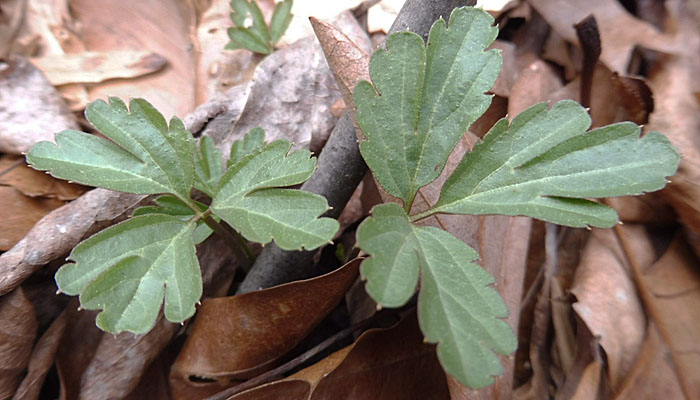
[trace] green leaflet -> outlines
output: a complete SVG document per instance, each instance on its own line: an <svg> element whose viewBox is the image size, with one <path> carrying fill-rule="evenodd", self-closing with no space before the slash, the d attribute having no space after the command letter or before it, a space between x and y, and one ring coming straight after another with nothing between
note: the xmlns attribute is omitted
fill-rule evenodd
<svg viewBox="0 0 700 400"><path fill-rule="evenodd" d="M232 0L230 3L232 11L231 19L235 26L228 29L228 33L231 40L226 46L226 49L232 49L245 48L261 54L271 54L274 50L274 45L282 36L291 22L292 16L291 12L292 4L292 0L285 0L277 4L274 10L269 27L265 24L265 20L261 11L254 0Z"/></svg>
<svg viewBox="0 0 700 400"><path fill-rule="evenodd" d="M120 99L112 97L109 104L101 100L95 101L87 107L85 115L89 122L110 140L76 131L63 131L56 135L56 145L49 142L40 142L31 149L27 156L27 162L36 169L49 171L53 176L92 186L96 186L118 191L142 194L170 193L188 199L193 184L194 176L194 165L193 161L194 143L191 135L178 118L171 119L169 127L161 114L143 99L131 99L129 111Z"/></svg>
<svg viewBox="0 0 700 400"><path fill-rule="evenodd" d="M575 101L560 101L550 111L544 103L533 106L516 117L510 126L505 118L498 122L472 152L467 154L443 186L440 200L429 213L440 212L447 213L524 215L568 226L581 227L588 225L608 228L617 222L617 215L613 209L585 199L592 198L639 194L660 189L666 185L666 177L674 174L679 164L679 154L663 134L652 132L639 139L640 127L630 122L614 124L585 133L591 122L586 110Z"/></svg>
<svg viewBox="0 0 700 400"><path fill-rule="evenodd" d="M150 214L164 214L176 217L182 221L186 222L194 217L194 211L177 198L169 195L157 197L156 202L157 206L145 206L137 208L131 216L136 216ZM201 243L209 237L214 231L201 220L198 220L193 235L194 244L196 245ZM208 207L204 204L193 200L192 202L198 206L203 213ZM212 217L218 222L221 220L217 217Z"/></svg>
<svg viewBox="0 0 700 400"><path fill-rule="evenodd" d="M372 216L364 221L357 230L358 245L371 256L361 266L362 275L367 279L366 290L382 306L397 307L406 303L414 293L420 276L421 288L418 303L418 314L421 327L428 341L438 343L438 355L445 371L471 387L483 387L493 383L492 375L502 374L502 367L499 359L493 351L503 354L509 354L517 348L517 340L509 327L501 318L507 317L508 310L497 291L490 285L495 281L488 273L472 261L479 257L474 250L449 233L433 227L420 227L410 223L408 217L398 204L390 203L374 207Z"/></svg>
<svg viewBox="0 0 700 400"><path fill-rule="evenodd" d="M133 218L104 230L82 242L74 248L69 258L76 262L63 265L56 274L56 281L60 290L70 295L80 294L81 305L87 309L103 309L97 318L97 325L102 329L115 334L127 330L138 334L148 332L153 326L165 297L165 316L169 321L180 322L195 314L195 305L202 293L202 282L192 237L195 224L184 222L174 217L162 214L150 214Z"/></svg>
<svg viewBox="0 0 700 400"><path fill-rule="evenodd" d="M200 152L195 152L196 156L195 165L195 176L194 187L199 190L207 194L208 196L213 197L220 178L223 174L223 160L221 152L217 149L212 138L205 136L201 138L199 145L200 147Z"/></svg>
<svg viewBox="0 0 700 400"><path fill-rule="evenodd" d="M213 212L239 231L246 239L262 243L267 243L274 239L278 246L287 250L306 248L311 249L318 247L330 241L339 226L336 220L329 218L317 218L329 208L324 197L300 190L276 188L300 184L310 177L315 168L316 160L311 158L309 150L300 150L288 154L292 144L284 140L278 140L256 150L228 169L222 178L217 192L211 206Z"/></svg>
<svg viewBox="0 0 700 400"><path fill-rule="evenodd" d="M228 168L229 167L243 159L246 156L264 145L265 135L265 131L259 126L251 129L249 133L244 136L243 140L236 140L232 145L230 153L230 157L227 163Z"/></svg>
<svg viewBox="0 0 700 400"><path fill-rule="evenodd" d="M442 18L433 25L429 35L427 49L419 36L408 31L391 35L386 41L387 51L379 50L371 57L370 72L372 83L360 82L354 90L354 101L357 108L357 121L367 139L360 144L362 155L378 181L387 192L403 200L408 210L418 189L434 180L441 172L450 153L471 124L488 108L492 96L483 94L493 86L501 66L501 55L497 50L483 51L496 37L498 31L491 16L482 10L470 8L458 8L451 13L448 29Z"/></svg>
<svg viewBox="0 0 700 400"><path fill-rule="evenodd" d="M277 43L281 38L288 27L293 16L291 10L293 4L293 0L284 0L276 4L270 23L270 35L272 43Z"/></svg>

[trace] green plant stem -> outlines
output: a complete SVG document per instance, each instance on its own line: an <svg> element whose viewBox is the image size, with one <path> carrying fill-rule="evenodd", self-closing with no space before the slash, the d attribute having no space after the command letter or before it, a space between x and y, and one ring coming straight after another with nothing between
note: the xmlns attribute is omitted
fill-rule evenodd
<svg viewBox="0 0 700 400"><path fill-rule="evenodd" d="M248 272L255 259L255 257L245 241L238 232L228 230L214 219L209 213L203 214L202 221L214 231L222 237L233 251L237 258L240 262L243 269L246 273Z"/></svg>
<svg viewBox="0 0 700 400"><path fill-rule="evenodd" d="M430 217L434 215L439 214L435 209L429 209L425 211L414 215L409 215L409 222L414 223L423 219Z"/></svg>
<svg viewBox="0 0 700 400"><path fill-rule="evenodd" d="M247 273L255 260L255 257L245 241L238 232L229 230L214 219L211 215L211 210L208 209L202 213L201 209L188 198L184 198L176 196L195 213L194 219L201 220L215 232L222 237L232 250L239 261L243 270Z"/></svg>

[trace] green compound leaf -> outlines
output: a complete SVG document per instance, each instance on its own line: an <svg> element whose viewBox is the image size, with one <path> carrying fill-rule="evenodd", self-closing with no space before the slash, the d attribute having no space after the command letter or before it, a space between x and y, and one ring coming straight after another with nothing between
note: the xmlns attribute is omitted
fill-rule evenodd
<svg viewBox="0 0 700 400"><path fill-rule="evenodd" d="M173 196L165 195L157 198L156 201L157 206L145 206L135 209L132 216L136 216L150 214L164 214L176 217L182 221L186 222L195 216L194 212L180 200ZM197 221L193 236L195 246L206 240L214 231L202 221ZM192 200L200 209L203 213L208 208L205 204ZM218 222L221 220L217 217L212 217Z"/></svg>
<svg viewBox="0 0 700 400"><path fill-rule="evenodd" d="M27 156L27 162L37 169L50 171L53 176L89 185L118 191L143 194L171 193L187 199L193 186L194 174L194 140L179 119L173 118L168 125L163 117L153 106L143 99L131 99L129 111L120 99L112 97L109 104L101 100L95 101L88 106L85 114L88 121L110 140L78 131L63 131L56 135L56 145L49 142L40 142L31 149Z"/></svg>
<svg viewBox="0 0 700 400"><path fill-rule="evenodd" d="M288 154L292 144L285 140L278 140L256 150L231 167L222 177L218 191L211 205L212 212L241 232L246 239L262 243L267 243L274 239L278 246L286 250L306 248L312 249L329 242L339 227L336 220L329 218L317 218L329 208L324 197L301 190L277 188L302 183L310 177L314 171L316 162L310 155L309 150L300 150Z"/></svg>
<svg viewBox="0 0 700 400"><path fill-rule="evenodd" d="M195 304L202 295L202 282L192 237L195 224L184 222L177 218L162 214L152 214L135 217L104 230L82 242L74 248L69 258L76 262L63 265L56 274L56 281L60 290L69 295L79 294L82 307L93 310L98 309L104 310L97 316L97 325L102 329L116 334L122 331L130 331L137 334L148 332L154 324L165 297L165 316L169 321L180 322L192 316L195 311Z"/></svg>
<svg viewBox="0 0 700 400"><path fill-rule="evenodd" d="M509 126L505 119L498 122L472 152L467 154L443 186L440 200L430 212L482 214L524 215L568 226L581 227L588 225L608 228L618 221L615 211L601 204L587 200L587 198L633 195L661 189L667 182L665 178L674 174L680 161L679 154L663 134L653 131L640 139L640 127L630 122L618 123L586 132L591 122L586 110L575 101L560 101L550 111L545 103L533 106L517 116Z"/></svg>
<svg viewBox="0 0 700 400"><path fill-rule="evenodd" d="M493 384L493 376L502 374L501 362L494 352L509 354L516 350L517 341L509 326L501 318L507 317L508 309L496 290L490 285L495 281L486 271L472 261L478 258L477 253L470 247L449 233L433 227L420 227L410 223L408 217L398 204L389 203L374 207L372 216L361 224L357 233L358 246L371 256L361 266L362 275L367 279L366 290L381 306L397 307L406 303L414 293L420 277L421 286L418 301L418 314L421 328L428 341L438 343L438 356L445 371L470 387L477 388Z"/></svg>
<svg viewBox="0 0 700 400"><path fill-rule="evenodd" d="M281 38L291 22L293 16L291 10L293 4L293 0L285 0L276 4L270 23L270 35L272 43L277 43Z"/></svg>
<svg viewBox="0 0 700 400"><path fill-rule="evenodd" d="M361 153L378 181L387 192L403 200L405 204L410 205L418 189L434 180L441 172L450 153L468 128L490 106L491 96L483 94L492 87L500 70L501 56L497 50L483 51L496 37L498 30L493 24L493 18L482 10L470 8L458 8L451 13L448 29L443 19L438 20L431 29L426 48L420 36L407 32L393 34L387 40L387 50L376 51L370 60L370 74L374 86L368 82L360 82L354 90L354 101L357 108L357 121L367 139L360 144Z"/></svg>
<svg viewBox="0 0 700 400"><path fill-rule="evenodd" d="M273 50L271 43L270 34L262 13L254 0L232 0L230 4L232 11L230 15L231 19L235 26L227 30L231 41L226 47L230 49L245 48L258 53L265 54L270 54Z"/></svg>
<svg viewBox="0 0 700 400"><path fill-rule="evenodd" d="M243 159L246 156L264 145L265 135L265 131L259 126L251 129L249 133L244 136L243 140L236 140L232 145L230 153L230 157L227 163L228 168L229 167Z"/></svg>
<svg viewBox="0 0 700 400"><path fill-rule="evenodd" d="M199 190L207 194L208 196L213 197L220 179L223 174L223 158L221 152L216 147L213 140L207 136L203 136L199 143L200 151L196 152L195 175L194 187Z"/></svg>

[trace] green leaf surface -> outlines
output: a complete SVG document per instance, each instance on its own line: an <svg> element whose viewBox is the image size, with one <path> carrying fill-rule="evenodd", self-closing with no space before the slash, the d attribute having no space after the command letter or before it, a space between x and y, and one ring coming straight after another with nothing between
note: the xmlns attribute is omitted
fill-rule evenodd
<svg viewBox="0 0 700 400"><path fill-rule="evenodd" d="M618 123L586 132L591 122L586 110L576 102L567 100L557 103L550 111L545 103L535 105L517 116L510 125L505 118L497 123L471 153L466 154L455 171L444 184L440 200L430 212L481 214L524 215L564 225L579 227L590 225L609 228L617 222L615 210L586 199L639 194L660 189L667 183L666 177L674 175L679 163L679 154L663 134L651 132L640 139L640 127L630 122Z"/></svg>
<svg viewBox="0 0 700 400"><path fill-rule="evenodd" d="M366 290L381 306L398 307L406 303L414 294L420 277L420 292L418 300L418 313L420 325L428 341L438 343L437 352L445 371L473 389L493 384L493 375L500 375L502 371L501 363L494 351L503 354L510 354L517 348L517 340L509 327L502 319L508 316L508 310L498 293L491 285L495 280L482 268L473 261L479 257L473 249L449 233L433 227L421 227L411 224L404 210L397 204L389 203L374 207L371 217L361 224L357 233L358 246L371 256L361 266L362 276L367 279Z"/></svg>
<svg viewBox="0 0 700 400"><path fill-rule="evenodd" d="M87 185L100 187L118 191L143 194L171 193L185 198L189 197L194 178L194 140L179 119L173 118L168 125L162 115L144 99L132 99L129 108L118 98L112 97L109 104L99 99L88 106L85 113L87 120L109 140L82 132L74 131L63 131L56 135L56 144L41 141L31 149L27 156L27 162L37 169L50 171L53 176Z"/></svg>
<svg viewBox="0 0 700 400"><path fill-rule="evenodd" d="M135 209L132 216L136 216L150 214L164 214L176 217L182 221L187 222L195 216L194 211L180 200L172 196L159 196L156 200L157 206L145 206ZM201 243L205 240L213 233L213 230L201 220L197 221L193 236L195 246ZM202 212L206 211L208 206L202 203L192 200L192 202L198 206ZM217 217L212 217L218 222L221 220Z"/></svg>
<svg viewBox="0 0 700 400"><path fill-rule="evenodd" d="M232 48L244 48L262 54L270 54L272 51L267 43L261 40L259 36L254 34L251 30L244 28L236 28L232 27L228 29L228 34L230 39L233 44Z"/></svg>
<svg viewBox="0 0 700 400"><path fill-rule="evenodd" d="M270 38L273 43L277 43L281 38L291 22L293 16L291 12L291 9L293 5L293 0L285 0L276 4L270 23Z"/></svg>
<svg viewBox="0 0 700 400"><path fill-rule="evenodd" d="M241 48L246 48L252 51L263 54L270 54L273 50L270 40L270 33L266 24L262 13L256 2L252 0L232 0L230 4L232 11L230 15L231 19L235 26L227 30L231 41L235 45L226 47Z"/></svg>
<svg viewBox="0 0 700 400"><path fill-rule="evenodd" d="M148 332L154 324L165 298L165 316L169 321L180 322L192 316L195 311L195 305L202 293L202 282L192 237L195 224L184 222L177 218L162 214L153 214L135 217L104 230L82 242L73 250L69 258L76 262L66 264L60 268L56 275L56 281L60 290L69 295L79 294L82 307L93 310L99 309L104 310L97 316L97 325L102 329L116 334L122 331L130 331L138 334Z"/></svg>
<svg viewBox="0 0 700 400"><path fill-rule="evenodd" d="M444 20L440 19L431 27L427 49L419 35L405 31L391 35L386 42L387 50L376 51L370 60L370 75L373 83L361 81L354 90L354 101L357 108L357 121L367 139L360 144L362 155L382 187L389 193L403 200L405 204L411 204L418 189L434 180L441 172L450 153L468 128L490 106L491 96L483 94L493 86L501 66L501 56L497 50L483 51L496 37L498 30L493 26L493 18L483 10L470 8L458 8L451 13L448 29Z"/></svg>
<svg viewBox="0 0 700 400"><path fill-rule="evenodd" d="M306 248L312 249L329 242L340 225L332 218L317 218L329 208L324 197L301 190L277 188L302 183L310 177L314 171L316 162L310 155L309 150L300 150L288 154L292 144L284 140L278 140L258 149L228 169L221 180L218 192L214 198L211 206L212 212L241 232L246 239L262 243L267 243L274 239L278 246L286 250Z"/></svg>
<svg viewBox="0 0 700 400"><path fill-rule="evenodd" d="M259 126L251 129L249 133L244 136L243 140L237 140L233 142L230 153L230 157L227 163L228 168L229 167L240 161L246 156L250 154L255 150L262 147L264 145L265 133L263 129Z"/></svg>
<svg viewBox="0 0 700 400"><path fill-rule="evenodd" d="M208 196L213 197L220 179L223 174L223 158L221 152L216 147L213 140L207 136L203 136L199 143L200 151L196 153L195 176L194 187L199 190L207 194Z"/></svg>

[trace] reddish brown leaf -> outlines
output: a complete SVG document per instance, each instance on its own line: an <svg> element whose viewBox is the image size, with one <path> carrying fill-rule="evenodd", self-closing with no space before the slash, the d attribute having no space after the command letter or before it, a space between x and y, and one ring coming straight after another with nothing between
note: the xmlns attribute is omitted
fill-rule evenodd
<svg viewBox="0 0 700 400"><path fill-rule="evenodd" d="M285 379L252 389L229 398L230 400L275 399L297 399L320 400L349 399L384 399L427 400L448 398L445 376L438 362L434 346L425 344L416 319L415 314L411 314L395 327L388 329L373 329L362 334L354 344L333 354L320 362Z"/></svg>
<svg viewBox="0 0 700 400"><path fill-rule="evenodd" d="M26 196L34 197L38 196L56 198L59 200L71 200L75 199L84 193L88 189L83 186L54 178L43 172L35 170L27 166L24 162L24 157L7 155L0 156L0 185L12 186Z"/></svg>
<svg viewBox="0 0 700 400"><path fill-rule="evenodd" d="M606 354L608 365L608 378L613 389L618 389L634 365L635 360L641 348L646 328L646 318L634 284L628 271L625 255L613 231L608 229L594 229L592 235L583 251L582 257L571 292L576 296L577 302L573 304L574 310L590 329L593 334L600 337L600 343ZM625 225L624 229L633 239L634 252L642 265L651 265L656 257L651 242L642 226Z"/></svg>
<svg viewBox="0 0 700 400"><path fill-rule="evenodd" d="M619 400L634 400L646 398L651 399L681 399L685 397L674 365L667 348L653 324L649 324L642 350L637 359L634 369L627 378L616 397Z"/></svg>
<svg viewBox="0 0 700 400"><path fill-rule="evenodd" d="M697 134L700 130L700 106L692 92L697 89L698 69L700 62L700 36L697 31L698 22L692 16L684 2L677 2L680 8L675 10L678 35L683 40L685 52L679 54L662 58L658 68L652 70L650 78L656 101L656 107L645 130L655 130L664 132L681 154L681 162L678 172L670 179L671 183L662 193L679 215L683 224L700 235L700 145Z"/></svg>
<svg viewBox="0 0 700 400"><path fill-rule="evenodd" d="M204 300L200 308L191 333L173 367L173 375L185 381L191 376L215 378L248 378L273 367L273 363L299 343L338 303L358 277L359 258L333 272L319 277L240 295Z"/></svg>
<svg viewBox="0 0 700 400"><path fill-rule="evenodd" d="M700 398L700 349L697 338L700 337L700 274L698 270L699 260L687 245L681 235L677 235L661 259L643 272L643 279L650 293L648 307L652 308L650 317L656 324L669 350L684 392L688 398Z"/></svg>
<svg viewBox="0 0 700 400"><path fill-rule="evenodd" d="M369 81L369 56L367 51L362 49L347 36L336 28L330 24L311 17L310 20L316 35L324 51L329 65L335 76L340 88L345 104L353 104L352 97L352 93L356 84L363 80Z"/></svg>
<svg viewBox="0 0 700 400"><path fill-rule="evenodd" d="M580 1L572 0L529 0L530 4L537 10L559 35L564 38L570 43L577 45L578 41L573 25L590 15L594 15L599 28L602 45L601 59L610 70L622 73L626 72L633 48L638 45L661 51L673 51L679 49L673 38L660 32L651 25L633 17L617 1L601 0Z"/></svg>
<svg viewBox="0 0 700 400"><path fill-rule="evenodd" d="M37 323L32 303L25 297L21 288L0 298L0 399L11 398L20 384L29 361L37 329Z"/></svg>
<svg viewBox="0 0 700 400"><path fill-rule="evenodd" d="M561 81L554 70L544 61L539 60L534 62L522 70L518 78L512 88L508 104L508 114L512 120L517 114L538 103L552 100L554 92L562 86Z"/></svg>
<svg viewBox="0 0 700 400"><path fill-rule="evenodd" d="M4 222L0 226L0 250L8 250L21 240L34 225L38 221L48 213L64 204L64 202L56 199L40 198L33 198L25 196L12 187L0 186L0 220Z"/></svg>

